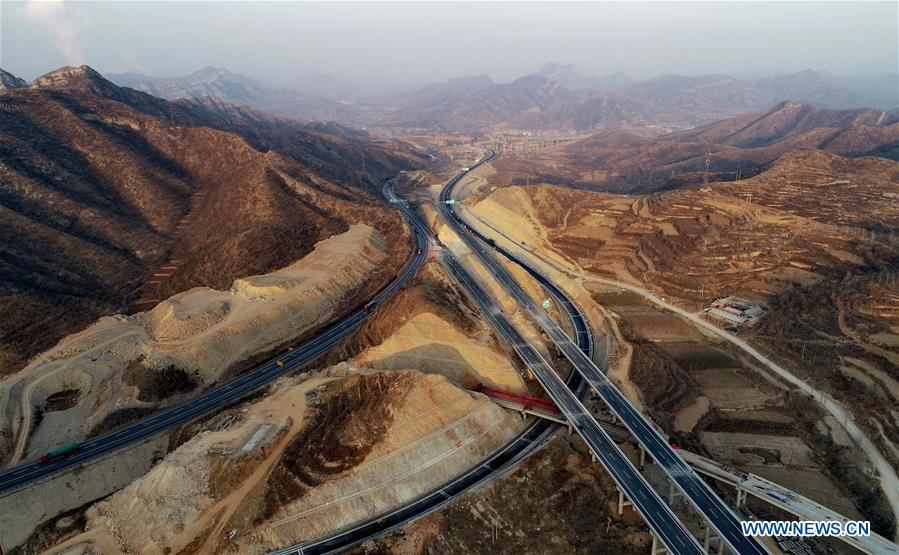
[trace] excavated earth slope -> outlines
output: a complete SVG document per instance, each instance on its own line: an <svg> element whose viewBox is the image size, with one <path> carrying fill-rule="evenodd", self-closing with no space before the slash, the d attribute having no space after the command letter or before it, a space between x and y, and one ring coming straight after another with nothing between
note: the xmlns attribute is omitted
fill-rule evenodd
<svg viewBox="0 0 899 555"><path fill-rule="evenodd" d="M142 478L87 510L85 532L58 545L55 551L88 546L101 553L253 552L311 539L414 498L468 468L504 443L520 427L519 420L480 395L459 388L438 375L426 375L415 371L363 372L341 377L345 369L306 378L281 380L274 393L220 419L219 427L200 434L174 451Z"/></svg>
<svg viewBox="0 0 899 555"><path fill-rule="evenodd" d="M99 428L108 427L118 414L137 409L147 410L207 386L245 367L245 362L302 335L310 333L360 301L370 283L372 275L384 269L388 256L383 236L371 226L353 225L346 232L319 242L311 253L279 271L236 280L228 291L197 287L161 302L153 310L128 316L106 317L84 331L66 338L15 375L0 381L0 412L3 416L3 452L30 457L73 440L83 439Z"/></svg>

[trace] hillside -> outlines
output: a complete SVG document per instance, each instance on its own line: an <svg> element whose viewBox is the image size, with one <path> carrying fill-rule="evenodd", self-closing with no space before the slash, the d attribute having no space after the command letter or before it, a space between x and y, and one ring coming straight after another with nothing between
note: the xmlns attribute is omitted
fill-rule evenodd
<svg viewBox="0 0 899 555"><path fill-rule="evenodd" d="M263 393L163 434L155 450L140 446L0 499L0 541L6 551L16 547L26 553L43 552L53 545L111 553L156 550L200 552L251 552L260 546L278 547L309 539L394 508L443 483L482 460L527 424L516 415L502 410L480 394L465 390L480 382L521 392L527 382L466 296L435 260L430 260L406 286L372 313L355 331L313 366L271 383ZM352 226L351 231L318 244L313 254L275 273L238 280L229 292L196 289L168 300L147 314L105 319L86 334L67 339L43 358L44 365L0 382L5 387L24 377L31 385L12 386L3 421L12 424L22 400L38 408L28 447L97 433L96 421L106 430L130 416L186 397L185 387L175 391L172 369L152 363L167 359L197 378L197 383L214 379L227 360L286 333L296 323L307 326L354 300L346 282L366 283L373 264L384 256L383 245L368 226ZM145 335L134 342L118 333L112 350L96 334L139 327ZM125 357L133 357L125 372L119 368ZM22 503L22 498L43 498L43 503ZM234 301L229 311L221 309L221 300ZM144 358L139 343L149 346L150 356ZM136 518L149 511L160 518Z"/></svg>
<svg viewBox="0 0 899 555"><path fill-rule="evenodd" d="M827 130L827 136L821 139L821 147L830 142L837 143L845 155L875 149L881 144L854 144L846 135L862 136L864 128L884 128L892 133L891 139L899 136L896 125L899 121L899 114L885 112L873 109L839 110L824 109L794 101L788 101L779 104L768 110L746 114L692 130L671 135L680 140L707 142L744 148L766 146L805 135L821 129Z"/></svg>
<svg viewBox="0 0 899 555"><path fill-rule="evenodd" d="M5 464L30 459L59 445L82 440L232 377L293 339L307 336L361 302L372 289L372 275L386 274L387 252L383 236L368 225L351 225L349 230L318 242L312 252L288 266L266 274L240 278L222 290L196 287L163 300L150 311L105 317L35 357L21 372L0 381L0 453Z"/></svg>
<svg viewBox="0 0 899 555"><path fill-rule="evenodd" d="M24 80L0 68L0 91L21 88L27 86L27 82Z"/></svg>
<svg viewBox="0 0 899 555"><path fill-rule="evenodd" d="M798 393L724 338L730 333L710 338L682 315L699 318L720 329L734 325L703 313L713 300L732 294L759 303L768 311L757 327L731 328L730 332L843 406L891 466L899 462L899 428L893 414L899 395L899 279L899 162L873 157L848 158L812 149L789 152L755 177L642 195L621 195L546 185L531 177L531 186L501 186L491 174L472 196L457 204L466 220L500 245L525 258L573 292L587 287L626 347L619 347L608 372L632 398L642 400L653 418L687 448L776 481L830 505L861 513L888 537L894 533L891 478L871 479L858 469L871 467L864 450L847 437L836 421L821 410L818 402ZM651 304L642 292L654 295Z"/></svg>
<svg viewBox="0 0 899 555"><path fill-rule="evenodd" d="M377 196L364 188L358 175L350 176L336 164L347 152L371 153L372 166L387 172L402 156L390 158L380 146L369 151L363 143L288 126L288 131L254 128L246 120L227 119L196 104L177 105L108 82L89 67L59 69L36 80L30 87L6 91L0 98L0 234L2 249L0 280L0 375L16 371L28 358L100 316L133 307L146 309L159 300L194 286L226 287L236 278L281 268L309 252L314 244L357 223L370 223L389 241L391 265L405 257L405 242L398 240L402 223L392 211L383 211ZM265 142L294 141L287 154L256 146ZM201 124L242 130L248 139Z"/></svg>
<svg viewBox="0 0 899 555"><path fill-rule="evenodd" d="M818 108L789 100L762 112L746 114L687 131L656 137L620 130L602 132L547 152L507 152L496 164L501 180L507 183L523 183L525 175L535 176L546 182L588 189L627 192L645 192L669 189L704 181L707 157L711 181L727 181L754 175L785 154L798 149L814 148L843 156L875 156L899 160L899 116L873 109L835 110Z"/></svg>

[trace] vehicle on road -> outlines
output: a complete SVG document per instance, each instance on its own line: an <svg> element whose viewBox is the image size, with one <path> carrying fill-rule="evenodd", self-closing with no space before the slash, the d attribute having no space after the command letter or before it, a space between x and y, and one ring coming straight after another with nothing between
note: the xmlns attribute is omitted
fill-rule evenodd
<svg viewBox="0 0 899 555"><path fill-rule="evenodd" d="M52 450L38 457L38 462L42 463L46 463L59 458L71 455L79 449L79 442L73 442L63 446Z"/></svg>

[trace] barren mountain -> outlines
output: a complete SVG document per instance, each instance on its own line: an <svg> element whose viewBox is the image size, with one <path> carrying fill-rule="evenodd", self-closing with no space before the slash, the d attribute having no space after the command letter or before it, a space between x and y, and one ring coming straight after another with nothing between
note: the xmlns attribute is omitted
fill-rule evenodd
<svg viewBox="0 0 899 555"><path fill-rule="evenodd" d="M824 109L794 101L786 101L769 110L742 115L706 126L674 135L677 139L707 142L744 148L764 146L823 130L829 130L828 142L846 134L857 135L860 128L883 128L899 138L899 132L895 127L899 119L899 114L889 113L874 109L840 110ZM854 151L861 152L878 148L880 144L857 144ZM847 144L845 140L836 140L842 144Z"/></svg>
<svg viewBox="0 0 899 555"><path fill-rule="evenodd" d="M377 197L353 179L333 178L347 173L334 164L347 152L368 153L363 143L314 132L255 129L241 118L228 120L198 105L173 104L133 90L117 87L86 66L56 70L36 80L30 87L7 91L0 96L0 298L1 375L17 370L31 356L104 314L120 311L135 301L140 308L194 286L226 287L236 278L280 268L309 252L315 242L345 230L353 223L371 223L387 240L392 265L404 256L405 242L400 240L401 222L392 211L383 210ZM380 147L371 149L371 160L381 159L381 171L394 163ZM258 146L267 141L273 146L293 140L292 151L284 154ZM244 130L249 138L199 125L208 123Z"/></svg>
<svg viewBox="0 0 899 555"><path fill-rule="evenodd" d="M840 81L830 76L809 70L755 80L742 80L726 75L683 76L668 75L637 82L620 72L603 78L585 76L572 65L548 64L539 71L507 83L494 83L485 75L450 80L391 98L377 100L392 110L375 116L385 123L457 131L481 131L493 127L517 129L609 129L621 127L683 129L767 107L791 99L833 109L861 108L876 105L889 109L896 108L896 101L884 101L882 92L873 100L849 89Z"/></svg>
<svg viewBox="0 0 899 555"><path fill-rule="evenodd" d="M655 138L621 130L600 133L550 152L510 152L495 164L507 183L521 183L530 175L548 182L600 190L631 191L649 191L674 188L687 184L701 182L705 176L705 162L708 157L711 180L732 180L753 175L784 154L799 148L817 148L831 153L854 157L871 155L899 160L899 118L894 114L871 109L849 110L820 109L789 100L767 111L747 114L688 131ZM559 156L565 163L559 164Z"/></svg>
<svg viewBox="0 0 899 555"><path fill-rule="evenodd" d="M172 100L209 97L238 104L248 104L251 100L267 93L258 83L242 75L232 73L223 68L207 67L185 76L170 78L161 78L148 76L136 73L108 74L107 78L118 85L125 86L146 92L155 96Z"/></svg>
<svg viewBox="0 0 899 555"><path fill-rule="evenodd" d="M169 78L155 77L137 73L107 74L107 78L119 86L133 88L167 100L193 100L209 98L215 101L241 106L247 106L273 114L302 120L331 119L347 111L340 103L309 92L287 87L283 88L266 85L244 75L231 72L223 68L208 67L185 76ZM347 115L343 120L352 119Z"/></svg>
<svg viewBox="0 0 899 555"><path fill-rule="evenodd" d="M864 107L873 105L873 101L840 85L832 77L809 70L754 80L741 80L725 75L707 75L695 77L668 75L636 83L622 90L622 94L674 109L689 110L695 114L710 117L725 117L741 111L757 110L790 99L825 107L843 109Z"/></svg>
<svg viewBox="0 0 899 555"><path fill-rule="evenodd" d="M587 90L577 77L561 71L546 75L534 74L522 77L510 83L495 84L485 75L448 81L396 97L381 100L387 108L387 112L379 117L386 124L429 128L450 131L475 132L498 128L525 129L579 129L612 128L624 125L639 125L646 121L667 121L671 119L652 104L641 100L608 92ZM677 115L673 118L678 128L696 123L692 118ZM576 89L569 89L564 83Z"/></svg>
<svg viewBox="0 0 899 555"><path fill-rule="evenodd" d="M583 90L607 90L620 89L637 82L621 71L602 77L592 77L584 75L573 65L549 63L539 70L536 75L555 81L572 91Z"/></svg>
<svg viewBox="0 0 899 555"><path fill-rule="evenodd" d="M558 129L599 130L624 126L668 130L684 129L770 106L790 98L824 107L844 109L877 106L890 109L897 105L877 79L862 81L862 89L874 95L870 98L846 87L854 80L842 80L810 70L754 80L742 80L724 75L681 76L671 74L638 82L621 72L602 77L585 76L575 66L550 63L536 72L506 83L495 83L486 75L465 76L398 93L362 97L360 89L340 80L316 72L284 83L282 87L270 86L224 69L209 67L183 77L161 78L132 73L108 75L113 82L171 100L189 100L249 107L273 115L304 120L333 120L354 126L373 125L424 128L448 131L479 132L494 128L549 130ZM336 99L356 96L352 101Z"/></svg>
<svg viewBox="0 0 899 555"><path fill-rule="evenodd" d="M0 68L0 91L21 88L27 86L27 82L24 80Z"/></svg>

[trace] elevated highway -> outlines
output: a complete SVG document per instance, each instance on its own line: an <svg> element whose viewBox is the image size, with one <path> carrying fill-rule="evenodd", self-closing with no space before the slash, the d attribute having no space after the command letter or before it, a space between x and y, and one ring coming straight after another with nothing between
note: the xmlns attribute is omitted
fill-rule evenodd
<svg viewBox="0 0 899 555"><path fill-rule="evenodd" d="M477 256L493 276L552 340L615 414L637 439L654 461L658 463L694 508L733 551L742 555L760 555L769 553L757 539L744 536L737 516L681 458L656 429L626 398L591 359L582 353L557 323L553 321L487 249L500 250L493 243L467 224L453 209L452 189L461 178L461 174L450 181L440 193L438 207L447 223ZM545 289L559 291L558 296L564 297L558 287L534 269L531 274ZM476 163L471 169L496 157L494 152Z"/></svg>
<svg viewBox="0 0 899 555"><path fill-rule="evenodd" d="M516 438L490 457L442 486L387 513L381 514L327 536L278 550L272 553L279 555L316 555L341 551L400 527L439 509L460 495L475 487L499 476L516 465L542 445L556 427L555 423L542 419L538 419ZM429 239L430 243L436 244L436 239L427 226L409 207L408 203L398 197L393 190L395 180L387 180L382 191L384 195L404 216L412 227ZM581 376L576 372L571 372L564 382L573 390L580 392L584 386ZM578 345L589 357L594 353L590 333L579 335ZM568 312L574 328L590 329L579 312Z"/></svg>

